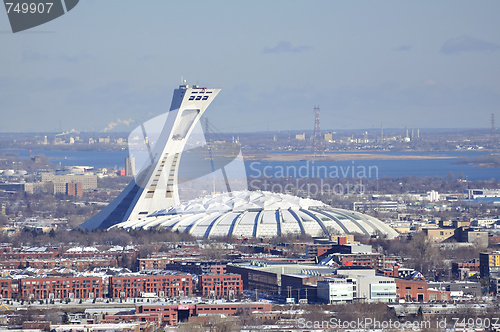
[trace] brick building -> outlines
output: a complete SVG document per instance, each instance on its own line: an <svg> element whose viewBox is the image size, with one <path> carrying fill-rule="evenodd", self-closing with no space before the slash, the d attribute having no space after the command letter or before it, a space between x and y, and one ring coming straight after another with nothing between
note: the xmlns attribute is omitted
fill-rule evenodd
<svg viewBox="0 0 500 332"><path fill-rule="evenodd" d="M139 271L147 270L152 269L157 269L166 270L168 265L172 263L172 259L171 257L167 257L159 256L159 257L138 258L139 264Z"/></svg>
<svg viewBox="0 0 500 332"><path fill-rule="evenodd" d="M174 261L166 266L166 269L171 270L175 270L197 275L206 274L222 274L226 273L226 262L216 261L206 261L194 260L190 261L180 260L178 261Z"/></svg>
<svg viewBox="0 0 500 332"><path fill-rule="evenodd" d="M73 196L81 198L83 195L83 190L82 183L66 183L66 195L71 196Z"/></svg>
<svg viewBox="0 0 500 332"><path fill-rule="evenodd" d="M427 282L424 280L408 280L395 278L397 298L410 302L425 302L429 301L429 295L427 289Z"/></svg>
<svg viewBox="0 0 500 332"><path fill-rule="evenodd" d="M257 311L260 312L267 312L271 311L272 305L269 303L262 303L258 302L252 303L232 303L212 304L178 305L141 305L136 307L136 314L144 314L161 313L162 321L168 325L177 325L178 322L184 321L193 316L215 314L223 314L229 316L235 315L241 313L245 313L250 314Z"/></svg>
<svg viewBox="0 0 500 332"><path fill-rule="evenodd" d="M202 297L207 297L214 298L233 297L242 293L243 289L243 283L240 275L236 274L210 274L199 276L198 286L198 290Z"/></svg>
<svg viewBox="0 0 500 332"><path fill-rule="evenodd" d="M307 259L308 258L313 258L319 256L321 256L328 252L332 247L332 245L330 244L307 244L305 247L305 251Z"/></svg>
<svg viewBox="0 0 500 332"><path fill-rule="evenodd" d="M4 298L8 299L12 298L12 279L6 278L2 278L4 279L0 279L0 299Z"/></svg>
<svg viewBox="0 0 500 332"><path fill-rule="evenodd" d="M144 293L153 293L157 296L162 297L167 297L188 296L193 294L193 281L191 275L157 275L153 276L145 275L131 275L129 276L118 276L110 277L109 284L109 291L110 297L118 298L137 297L141 296Z"/></svg>
<svg viewBox="0 0 500 332"><path fill-rule="evenodd" d="M141 305L136 307L136 314L146 315L159 314L162 322L168 325L177 325L178 322L186 320L190 316L194 315L195 311L195 305ZM181 319L179 319L179 311L180 313Z"/></svg>
<svg viewBox="0 0 500 332"><path fill-rule="evenodd" d="M20 260L19 259L15 260L1 261L1 257L0 260L0 270L4 270L15 269L19 268L21 266L26 266L26 261Z"/></svg>
<svg viewBox="0 0 500 332"><path fill-rule="evenodd" d="M4 262L10 260L17 260L40 259L52 259L56 257L61 253L61 249L57 247L34 247L29 249L19 250L15 250L7 251L0 253L0 262Z"/></svg>
<svg viewBox="0 0 500 332"><path fill-rule="evenodd" d="M22 323L22 329L25 330L38 330L49 331L51 326L51 323L48 321L26 321Z"/></svg>
<svg viewBox="0 0 500 332"><path fill-rule="evenodd" d="M479 259L474 259L468 262L452 262L452 272L453 276L460 279L464 279L464 277L468 276L468 273L475 272L479 272L479 266L480 268Z"/></svg>
<svg viewBox="0 0 500 332"><path fill-rule="evenodd" d="M99 298L103 297L104 289L104 283L101 277L81 277L59 278L24 278L19 280L19 298L30 299L52 299L75 298L83 299L90 298Z"/></svg>
<svg viewBox="0 0 500 332"><path fill-rule="evenodd" d="M118 262L125 260L131 261L135 261L138 257L139 252L137 249L113 250L101 251L93 247L87 248L71 248L61 254L62 258L72 259L93 258L91 259L100 258L107 258L112 257Z"/></svg>
<svg viewBox="0 0 500 332"><path fill-rule="evenodd" d="M0 261L0 269L15 269L28 267L44 269L50 269L62 267L66 267L81 272L90 267L116 267L118 262L115 257L104 257L100 258L93 258L71 259L62 259L58 258L50 259L29 259Z"/></svg>
<svg viewBox="0 0 500 332"><path fill-rule="evenodd" d="M162 315L159 313L150 313L146 314L132 314L128 315L122 314L111 315L107 315L98 323L103 324L112 324L123 323L140 322L144 322L151 323L155 328L159 328L162 323Z"/></svg>
<svg viewBox="0 0 500 332"><path fill-rule="evenodd" d="M383 270L384 264L384 255L379 253L353 253L351 254L333 254L332 257L335 262L340 266L369 267L378 270Z"/></svg>

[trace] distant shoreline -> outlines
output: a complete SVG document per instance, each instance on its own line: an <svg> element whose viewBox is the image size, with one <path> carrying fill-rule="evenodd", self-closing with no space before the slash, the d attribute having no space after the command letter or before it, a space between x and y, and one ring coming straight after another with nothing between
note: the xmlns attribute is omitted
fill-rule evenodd
<svg viewBox="0 0 500 332"><path fill-rule="evenodd" d="M436 155L392 155L368 153L326 153L325 155L315 156L310 153L260 153L258 154L252 154L244 155L244 160L255 161L300 161L304 160L315 161L337 161L360 160L414 160L437 159L458 159L454 156Z"/></svg>

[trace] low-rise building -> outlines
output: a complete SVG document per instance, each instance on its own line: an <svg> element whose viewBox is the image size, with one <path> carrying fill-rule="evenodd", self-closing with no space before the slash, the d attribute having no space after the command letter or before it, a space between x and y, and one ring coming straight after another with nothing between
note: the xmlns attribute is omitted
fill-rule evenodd
<svg viewBox="0 0 500 332"><path fill-rule="evenodd" d="M278 295L282 293L282 284L281 279L283 274L306 274L320 276L329 276L335 273L336 269L328 266L286 263L277 261L253 261L248 263L234 264L227 264L227 270L229 273L233 273L241 275L244 289L257 290L260 292L272 295Z"/></svg>
<svg viewBox="0 0 500 332"><path fill-rule="evenodd" d="M500 277L496 276L491 276L493 277L489 277L489 282L488 286L489 290L490 293L496 295L500 294Z"/></svg>
<svg viewBox="0 0 500 332"><path fill-rule="evenodd" d="M227 316L232 316L241 313L251 314L254 312L267 312L271 311L272 307L271 303L257 302L249 302L244 303L238 302L227 302L223 303L201 304L186 304L164 305L153 304L149 305L141 305L137 306L136 311L137 314L143 314L160 313L162 317L162 321L168 325L176 325L180 322L188 320L188 318L194 316L223 314Z"/></svg>
<svg viewBox="0 0 500 332"><path fill-rule="evenodd" d="M324 303L343 303L351 301L370 302L395 302L397 298L396 286L394 278L390 278L378 276L358 276L356 277L332 278L326 278L322 281L318 281L318 300L322 299Z"/></svg>
<svg viewBox="0 0 500 332"><path fill-rule="evenodd" d="M429 301L429 295L427 289L427 282L424 280L409 280L396 278L395 280L397 296L397 300L404 300L408 302L425 302Z"/></svg>
<svg viewBox="0 0 500 332"><path fill-rule="evenodd" d="M467 281L452 281L450 282L429 282L428 287L446 291L450 293L450 296L455 297L460 297L466 295L470 295L476 298L482 296L481 284L477 282Z"/></svg>
<svg viewBox="0 0 500 332"><path fill-rule="evenodd" d="M56 277L50 278L23 278L18 281L19 293L20 298L27 299L56 299L73 298L82 299L103 297L104 287L105 287L102 278L98 277Z"/></svg>
<svg viewBox="0 0 500 332"><path fill-rule="evenodd" d="M471 273L475 273L479 272L480 263L479 262L479 258L478 260L477 258L467 262L452 262L452 273L454 277L462 280L463 279L467 278Z"/></svg>
<svg viewBox="0 0 500 332"><path fill-rule="evenodd" d="M333 278L326 278L317 282L317 300L322 303L333 304L352 302L356 297L356 280L352 278Z"/></svg>
<svg viewBox="0 0 500 332"><path fill-rule="evenodd" d="M226 273L226 262L217 261L217 260L212 261L190 260L173 260L168 264L166 265L166 269L173 270L181 271L187 273L199 275L204 274L222 274Z"/></svg>
<svg viewBox="0 0 500 332"><path fill-rule="evenodd" d="M454 237L456 229L451 227L449 228L423 228L422 230L424 233L427 239L428 240L432 242L442 242L453 237Z"/></svg>
<svg viewBox="0 0 500 332"><path fill-rule="evenodd" d="M12 297L12 279L8 278L3 278L1 279L0 280L0 299L11 299Z"/></svg>
<svg viewBox="0 0 500 332"><path fill-rule="evenodd" d="M377 276L373 277L356 277L357 285L357 296L360 301L371 302L395 302L397 296L395 280L394 278L390 278L384 277Z"/></svg>
<svg viewBox="0 0 500 332"><path fill-rule="evenodd" d="M109 278L109 291L110 297L118 298L139 297L146 293L161 297L170 297L187 296L192 295L193 291L192 283L193 283L191 275L179 274L174 275L136 275L114 276Z"/></svg>
<svg viewBox="0 0 500 332"><path fill-rule="evenodd" d="M201 296L205 297L214 298L233 298L238 295L242 293L243 289L243 283L240 275L236 274L208 274L199 276L198 283L198 290Z"/></svg>

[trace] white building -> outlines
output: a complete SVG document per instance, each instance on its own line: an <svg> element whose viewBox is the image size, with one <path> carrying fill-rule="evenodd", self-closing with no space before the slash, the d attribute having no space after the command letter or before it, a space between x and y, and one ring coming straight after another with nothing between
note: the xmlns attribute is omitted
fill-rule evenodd
<svg viewBox="0 0 500 332"><path fill-rule="evenodd" d="M377 276L372 277L357 277L357 296L360 301L371 302L395 302L397 294L396 293L396 286L394 278L383 277Z"/></svg>
<svg viewBox="0 0 500 332"><path fill-rule="evenodd" d="M317 299L323 303L332 304L344 303L348 302L352 302L356 296L356 279L350 278L325 278L325 280L319 281L317 283Z"/></svg>
<svg viewBox="0 0 500 332"><path fill-rule="evenodd" d="M334 278L327 278L317 282L317 297L319 301L330 304L350 302L354 301L367 302L396 302L396 286L394 278L375 276L358 276L356 277Z"/></svg>

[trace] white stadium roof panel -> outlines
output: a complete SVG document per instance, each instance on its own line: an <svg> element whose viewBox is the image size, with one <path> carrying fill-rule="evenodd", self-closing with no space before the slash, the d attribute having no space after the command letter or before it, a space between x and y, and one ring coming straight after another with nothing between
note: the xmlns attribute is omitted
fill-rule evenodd
<svg viewBox="0 0 500 332"><path fill-rule="evenodd" d="M396 237L398 233L388 225L373 217L356 212L342 209L333 208L319 201L284 194L256 191L237 191L237 192L217 194L193 200L168 209L156 211L144 219L127 221L113 226L125 228L142 228L163 227L182 232L188 232L196 237L215 237L231 235L237 237L271 237L293 233L305 233L312 236L323 236L331 234L348 234L359 233L369 235L381 233L390 238Z"/></svg>

